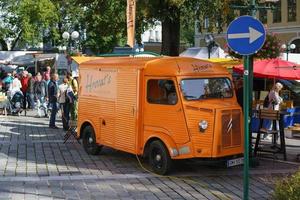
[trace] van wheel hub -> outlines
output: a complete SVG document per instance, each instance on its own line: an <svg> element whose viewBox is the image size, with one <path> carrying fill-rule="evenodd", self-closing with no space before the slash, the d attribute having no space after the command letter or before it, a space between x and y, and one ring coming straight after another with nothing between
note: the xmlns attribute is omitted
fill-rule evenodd
<svg viewBox="0 0 300 200"><path fill-rule="evenodd" d="M89 137L88 140L91 145L93 142L93 138L91 137Z"/></svg>
<svg viewBox="0 0 300 200"><path fill-rule="evenodd" d="M162 158L160 154L156 155L156 159L155 157L156 161L159 161L157 162L161 161Z"/></svg>

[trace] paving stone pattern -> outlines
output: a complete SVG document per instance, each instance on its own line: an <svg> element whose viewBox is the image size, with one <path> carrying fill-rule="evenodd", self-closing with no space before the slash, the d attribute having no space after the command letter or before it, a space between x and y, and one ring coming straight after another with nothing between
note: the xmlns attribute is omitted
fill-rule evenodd
<svg viewBox="0 0 300 200"><path fill-rule="evenodd" d="M33 113L29 113L28 116L0 116L0 199L119 199L200 199L242 199L243 192L242 175L242 166L228 169L215 163L194 161L179 161L175 163L175 168L170 177L159 177L145 171L139 166L135 156L105 147L99 156L91 156L86 154L81 145L71 139L64 145L62 140L64 133L61 129L56 130L48 128L48 118L35 118ZM274 160L261 161L261 167L251 170L250 193L251 200L270 199L273 189L274 181L296 170L300 165L280 163ZM147 167L147 163L142 163Z"/></svg>

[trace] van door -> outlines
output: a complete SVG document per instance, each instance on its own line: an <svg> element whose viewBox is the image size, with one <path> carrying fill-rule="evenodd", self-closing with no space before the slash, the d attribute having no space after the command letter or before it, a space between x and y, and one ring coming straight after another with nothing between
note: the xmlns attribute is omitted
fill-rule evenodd
<svg viewBox="0 0 300 200"><path fill-rule="evenodd" d="M176 79L172 78L161 78L148 77L146 80L146 93L144 113L144 120L145 130L152 129L158 131L162 131L170 135L177 144L184 144L190 141L189 137L181 101L178 97L178 90L177 83Z"/></svg>
<svg viewBox="0 0 300 200"><path fill-rule="evenodd" d="M115 132L115 147L121 150L133 153L135 153L136 147L136 132L137 128L136 124L137 118L137 100L138 96L137 93L137 89L138 71L134 69L135 70L121 70L118 72L117 85L118 90L117 95L116 107Z"/></svg>

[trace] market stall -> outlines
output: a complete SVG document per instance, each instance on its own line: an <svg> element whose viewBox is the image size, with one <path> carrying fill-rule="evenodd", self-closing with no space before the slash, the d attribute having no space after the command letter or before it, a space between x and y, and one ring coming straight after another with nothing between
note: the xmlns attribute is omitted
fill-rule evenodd
<svg viewBox="0 0 300 200"><path fill-rule="evenodd" d="M279 59L266 59L264 60L258 60L254 62L253 67L253 71L254 77L260 78L271 79L275 83L276 81L285 82L280 80L300 80L300 67L298 64L291 62ZM280 96L285 100L281 105L281 110L288 113L284 118L284 126L286 127L291 126L295 123L300 123L300 117L296 114L300 112L300 107L295 107L293 101L296 99L291 99L291 91L287 90L287 88L283 88L285 89L281 91ZM253 100L253 109L255 110L259 109L263 107L263 102L265 98L268 94L269 88L265 84L264 90L256 91L259 94L253 94L254 99ZM244 72L243 65L238 65L233 68L234 72L241 74ZM252 130L254 131L258 129L258 122L255 118L252 121Z"/></svg>

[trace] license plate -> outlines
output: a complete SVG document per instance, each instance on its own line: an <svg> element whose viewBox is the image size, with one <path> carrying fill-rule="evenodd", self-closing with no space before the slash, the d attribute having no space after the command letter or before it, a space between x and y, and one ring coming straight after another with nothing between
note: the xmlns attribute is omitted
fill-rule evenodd
<svg viewBox="0 0 300 200"><path fill-rule="evenodd" d="M244 158L237 158L235 159L227 160L227 167L237 166L238 165L242 165L243 163Z"/></svg>

